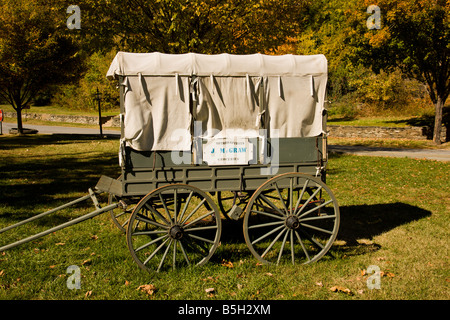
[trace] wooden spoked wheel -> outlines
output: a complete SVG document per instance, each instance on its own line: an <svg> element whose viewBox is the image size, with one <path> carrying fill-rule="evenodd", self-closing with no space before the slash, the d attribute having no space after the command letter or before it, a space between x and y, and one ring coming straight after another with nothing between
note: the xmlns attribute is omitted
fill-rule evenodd
<svg viewBox="0 0 450 320"><path fill-rule="evenodd" d="M221 232L221 220L219 211L216 205L209 195L195 187L183 184L173 184L158 188L147 195L137 204L131 215L127 230L127 244L133 258L141 268L151 273L191 265L204 265L211 257L219 245Z"/></svg>
<svg viewBox="0 0 450 320"><path fill-rule="evenodd" d="M333 244L338 232L340 217L337 200L329 188L318 178L299 173L289 173L276 176L268 180L258 188L249 201L245 212L243 229L246 243L253 255L263 264L277 264L289 262L293 264L307 264L318 260L324 256Z"/></svg>

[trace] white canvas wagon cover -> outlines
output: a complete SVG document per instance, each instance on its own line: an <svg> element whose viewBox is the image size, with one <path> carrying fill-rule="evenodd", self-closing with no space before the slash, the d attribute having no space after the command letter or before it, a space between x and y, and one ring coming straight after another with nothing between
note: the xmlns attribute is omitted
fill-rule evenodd
<svg viewBox="0 0 450 320"><path fill-rule="evenodd" d="M310 137L319 135L323 132L322 121L327 78L327 61L324 55L311 55L307 56L291 55L272 56L260 54L242 55L225 54L209 55L192 53L178 54L118 52L107 73L107 79L121 79L124 86L124 138L133 149L144 151L154 150L163 151L179 150L183 151L190 150L193 135L208 137L235 134L253 136L258 135L260 129L267 129L270 134L279 137ZM201 123L201 130L192 131L192 122ZM265 120L264 128L260 125L263 116Z"/></svg>

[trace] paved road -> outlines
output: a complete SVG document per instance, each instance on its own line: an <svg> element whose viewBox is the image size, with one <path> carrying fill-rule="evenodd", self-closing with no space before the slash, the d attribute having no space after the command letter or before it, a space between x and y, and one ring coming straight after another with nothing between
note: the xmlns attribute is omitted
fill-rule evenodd
<svg viewBox="0 0 450 320"><path fill-rule="evenodd" d="M41 134L100 134L100 129L98 128L95 129L79 127L50 126L28 124L24 124L24 128L32 129L36 129ZM17 128L17 124L13 123L7 123L3 122L2 128L3 134L9 133L10 128ZM116 130L109 130L102 128L103 134L110 135L117 135L117 137L120 137L120 131Z"/></svg>
<svg viewBox="0 0 450 320"><path fill-rule="evenodd" d="M352 154L366 156L404 157L419 159L425 159L443 161L450 161L450 150L408 149L379 148L358 146L329 145L329 151L332 152L346 154ZM25 128L36 129L42 134L99 134L99 129L94 129L78 127L48 126L26 124ZM16 124L12 123L3 123L3 132L8 133L11 128L16 127ZM103 129L104 134L120 137L120 132L116 130L108 130Z"/></svg>

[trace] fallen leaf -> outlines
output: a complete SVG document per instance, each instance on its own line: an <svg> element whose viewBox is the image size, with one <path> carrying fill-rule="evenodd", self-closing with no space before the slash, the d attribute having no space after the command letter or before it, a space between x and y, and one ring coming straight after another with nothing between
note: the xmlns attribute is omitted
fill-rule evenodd
<svg viewBox="0 0 450 320"><path fill-rule="evenodd" d="M269 272L268 272L264 274L268 276L273 276L273 274Z"/></svg>
<svg viewBox="0 0 450 320"><path fill-rule="evenodd" d="M229 268L233 268L234 266L232 262L231 261L227 261L223 259L222 263L221 264L221 265Z"/></svg>
<svg viewBox="0 0 450 320"><path fill-rule="evenodd" d="M91 291L87 291L85 294L85 297L88 297L92 295L92 290L89 290Z"/></svg>
<svg viewBox="0 0 450 320"><path fill-rule="evenodd" d="M98 236L97 235L93 235L92 234L91 239L96 240L98 239Z"/></svg>
<svg viewBox="0 0 450 320"><path fill-rule="evenodd" d="M66 244L63 242L59 242L59 243L54 244L56 245L58 245L61 246Z"/></svg>
<svg viewBox="0 0 450 320"><path fill-rule="evenodd" d="M125 286L128 286L130 284L129 281L126 280L125 282Z"/></svg>
<svg viewBox="0 0 450 320"><path fill-rule="evenodd" d="M156 289L156 287L152 284L148 284L146 285L142 285L137 288L137 290L144 292L149 295L153 295Z"/></svg>
<svg viewBox="0 0 450 320"><path fill-rule="evenodd" d="M92 264L92 260L90 259L86 259L88 260L84 260L82 263L82 265L88 265Z"/></svg>
<svg viewBox="0 0 450 320"><path fill-rule="evenodd" d="M4 274L4 270L1 270L0 272L0 276L3 276Z"/></svg>
<svg viewBox="0 0 450 320"><path fill-rule="evenodd" d="M383 277L387 277L391 278L395 277L395 274L394 274L390 272L386 272L380 271L380 276Z"/></svg>
<svg viewBox="0 0 450 320"><path fill-rule="evenodd" d="M334 286L328 289L332 291L333 292L341 292L349 295L353 295L353 294L350 289L342 287L343 286Z"/></svg>
<svg viewBox="0 0 450 320"><path fill-rule="evenodd" d="M321 282L316 282L315 284L320 287L323 287L323 283Z"/></svg>
<svg viewBox="0 0 450 320"><path fill-rule="evenodd" d="M52 269L55 268L55 265L51 265L51 266L48 267Z"/></svg>
<svg viewBox="0 0 450 320"><path fill-rule="evenodd" d="M215 289L213 288L206 288L205 291L206 292L208 297L214 297L215 291Z"/></svg>

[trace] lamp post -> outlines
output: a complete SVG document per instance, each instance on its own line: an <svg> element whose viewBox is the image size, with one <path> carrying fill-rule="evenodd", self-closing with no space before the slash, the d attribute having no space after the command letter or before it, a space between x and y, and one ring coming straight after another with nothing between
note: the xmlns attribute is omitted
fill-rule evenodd
<svg viewBox="0 0 450 320"><path fill-rule="evenodd" d="M99 118L100 136L103 137L102 126L101 109L101 94L98 89L98 86L97 88L94 100L97 100L98 104Z"/></svg>

